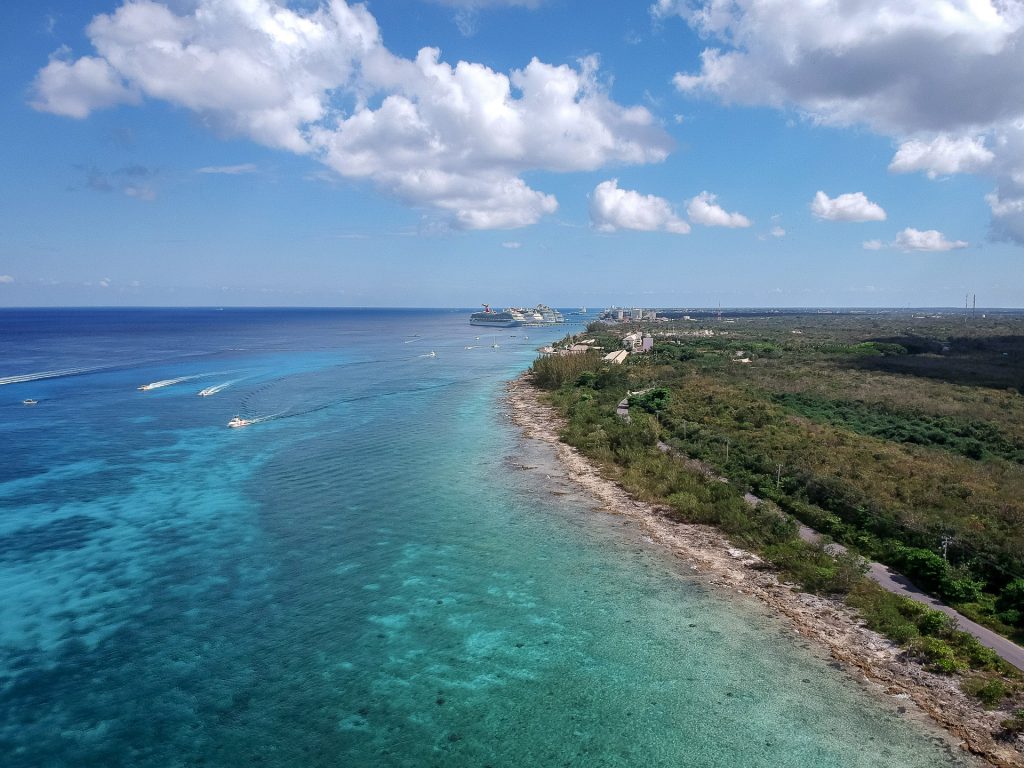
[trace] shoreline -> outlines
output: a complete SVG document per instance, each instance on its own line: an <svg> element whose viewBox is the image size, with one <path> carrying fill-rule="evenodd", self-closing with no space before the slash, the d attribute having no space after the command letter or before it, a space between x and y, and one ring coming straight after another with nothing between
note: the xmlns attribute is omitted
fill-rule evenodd
<svg viewBox="0 0 1024 768"><path fill-rule="evenodd" d="M526 437L550 444L569 479L608 513L626 517L644 529L644 533L682 562L681 569L732 598L754 599L787 621L795 633L824 650L850 674L878 694L899 699L948 733L954 744L994 766L1024 768L1024 755L1013 743L997 741L992 734L1009 713L985 710L959 688L956 678L927 672L920 664L902 659L902 648L864 626L863 622L845 603L795 590L792 585L780 582L774 572L759 569L760 557L732 545L722 533L711 526L676 522L666 517L664 507L634 499L614 481L606 478L584 456L558 438L563 418L539 399L539 391L522 375L507 384L503 403L510 418Z"/></svg>

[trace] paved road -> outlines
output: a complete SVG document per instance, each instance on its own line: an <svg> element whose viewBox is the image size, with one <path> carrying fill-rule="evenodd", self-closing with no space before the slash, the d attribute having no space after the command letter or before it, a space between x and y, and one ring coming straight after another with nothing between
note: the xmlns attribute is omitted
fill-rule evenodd
<svg viewBox="0 0 1024 768"><path fill-rule="evenodd" d="M984 646L994 651L1008 662L1024 672L1024 648L966 617L917 588L910 580L881 563L869 562L867 576L888 591L906 597L949 616L956 620L959 629L972 635ZM822 534L801 523L799 530L800 537L810 543L817 544L823 539ZM617 415L625 421L629 421L628 396L617 405ZM846 553L846 548L837 543L830 543L826 549L833 554ZM762 500L749 492L743 496L748 504L756 507ZM657 448L664 453L674 453L673 448L658 440ZM700 470L708 474L711 469L706 467ZM719 481L728 482L726 478L717 477ZM691 463L700 464L691 459Z"/></svg>
<svg viewBox="0 0 1024 768"><path fill-rule="evenodd" d="M911 581L901 574L880 563L870 561L867 576L888 591L904 596L953 618L957 621L958 628L974 636L984 646L994 651L1005 660L1019 669L1024 670L1024 649L1006 638L975 622L916 587ZM799 533L801 538L811 543L819 543L822 538L821 534L801 524ZM828 544L828 549L835 553L846 553L846 548L839 544Z"/></svg>

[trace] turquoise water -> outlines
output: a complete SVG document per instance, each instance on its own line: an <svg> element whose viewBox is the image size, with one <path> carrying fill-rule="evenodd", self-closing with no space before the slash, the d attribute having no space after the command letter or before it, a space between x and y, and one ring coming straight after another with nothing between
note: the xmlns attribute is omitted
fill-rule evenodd
<svg viewBox="0 0 1024 768"><path fill-rule="evenodd" d="M673 560L564 484L546 446L524 442L501 413L503 384L530 362L535 346L567 330L514 329L476 337L463 311L119 311L44 313L0 311L0 379L79 367L97 371L0 385L0 438L9 450L0 472L0 749L4 766L929 766L970 764L930 732L864 691L756 605L725 601L680 572ZM237 431L224 426L235 414L268 420ZM173 386L139 393L140 383L194 376ZM197 389L234 381L212 397L196 398Z"/></svg>

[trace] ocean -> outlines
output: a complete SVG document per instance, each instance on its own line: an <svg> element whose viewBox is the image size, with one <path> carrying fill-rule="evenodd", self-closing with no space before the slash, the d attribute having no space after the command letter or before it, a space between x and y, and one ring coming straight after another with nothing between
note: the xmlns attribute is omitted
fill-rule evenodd
<svg viewBox="0 0 1024 768"><path fill-rule="evenodd" d="M172 766L814 766L948 766L973 764L930 729L864 689L757 604L722 598L655 546L565 483L548 447L524 440L502 411L504 385L529 365L538 346L583 326L488 330L468 326L468 310L69 309L0 311L0 764L6 767ZM225 427L235 415L255 422L238 430Z"/></svg>

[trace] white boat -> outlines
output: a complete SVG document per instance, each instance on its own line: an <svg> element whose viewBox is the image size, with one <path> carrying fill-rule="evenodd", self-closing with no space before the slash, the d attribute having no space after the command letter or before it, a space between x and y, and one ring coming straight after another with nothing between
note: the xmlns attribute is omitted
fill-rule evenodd
<svg viewBox="0 0 1024 768"><path fill-rule="evenodd" d="M198 396L203 397L210 396L216 394L219 390L221 386L213 386L202 389L198 392Z"/></svg>
<svg viewBox="0 0 1024 768"><path fill-rule="evenodd" d="M35 405L39 402L37 400L29 398L22 400L23 405L30 406Z"/></svg>
<svg viewBox="0 0 1024 768"><path fill-rule="evenodd" d="M247 426L252 424L253 420L239 418L241 417L236 416L227 423L227 427L234 428L239 428Z"/></svg>

